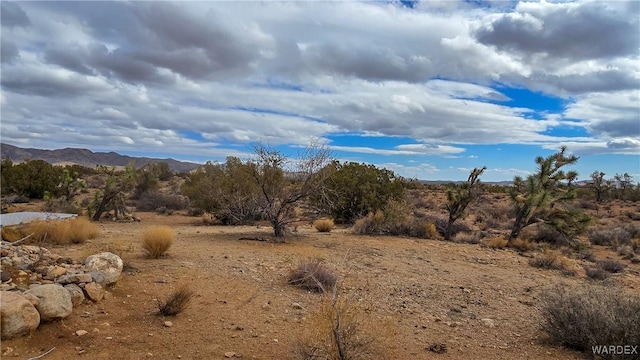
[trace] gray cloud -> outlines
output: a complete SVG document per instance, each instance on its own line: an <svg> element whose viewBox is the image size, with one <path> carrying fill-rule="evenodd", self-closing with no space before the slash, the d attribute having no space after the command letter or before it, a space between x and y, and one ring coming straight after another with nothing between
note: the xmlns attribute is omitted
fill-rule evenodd
<svg viewBox="0 0 640 360"><path fill-rule="evenodd" d="M0 18L2 27L26 27L30 25L30 20L25 12L17 3L9 1L2 1L0 4Z"/></svg>
<svg viewBox="0 0 640 360"><path fill-rule="evenodd" d="M17 46L14 42L9 40L3 36L1 37L0 50L1 55L0 58L2 63L10 63L19 56L19 51Z"/></svg>
<svg viewBox="0 0 640 360"><path fill-rule="evenodd" d="M515 51L523 54L542 53L554 58L583 59L610 58L618 56L637 55L640 39L638 12L638 2L630 1L624 6L609 2L590 2L582 4L571 3L561 4L548 4L544 3L535 5L527 4L518 6L515 13L502 14L494 18L477 30L473 36L482 43L495 46L502 51Z"/></svg>

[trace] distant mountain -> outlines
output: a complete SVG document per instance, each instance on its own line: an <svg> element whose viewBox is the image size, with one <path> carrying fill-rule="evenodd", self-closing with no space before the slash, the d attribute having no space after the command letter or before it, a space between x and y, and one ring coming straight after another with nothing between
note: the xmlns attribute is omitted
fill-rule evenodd
<svg viewBox="0 0 640 360"><path fill-rule="evenodd" d="M137 169L149 163L164 162L168 164L169 168L175 172L189 172L201 166L196 163L178 161L173 159L161 159L142 157L134 157L123 155L113 152L94 152L86 149L74 148L69 148L53 150L47 150L27 148L22 148L7 144L0 143L0 154L2 158L8 158L15 162L20 162L26 159L37 160L43 160L52 164L76 164L92 168L97 165L118 166L125 166L132 162Z"/></svg>

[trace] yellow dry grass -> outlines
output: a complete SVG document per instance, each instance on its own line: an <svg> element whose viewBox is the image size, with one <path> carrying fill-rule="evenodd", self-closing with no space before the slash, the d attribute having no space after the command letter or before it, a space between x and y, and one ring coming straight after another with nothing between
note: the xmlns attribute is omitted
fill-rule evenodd
<svg viewBox="0 0 640 360"><path fill-rule="evenodd" d="M313 225L315 229L319 232L329 232L333 229L335 225L333 220L331 219L321 219L314 221Z"/></svg>
<svg viewBox="0 0 640 360"><path fill-rule="evenodd" d="M152 226L144 229L143 234L143 241L142 245L144 250L150 258L158 258L166 253L173 243L175 239L175 232L170 226Z"/></svg>
<svg viewBox="0 0 640 360"><path fill-rule="evenodd" d="M46 220L34 221L24 225L7 227L3 228L2 233L2 238L7 241L13 242L30 235L29 242L51 243L61 245L72 243L84 243L86 240L96 238L100 233L100 227L84 217L78 217L73 219L59 220Z"/></svg>

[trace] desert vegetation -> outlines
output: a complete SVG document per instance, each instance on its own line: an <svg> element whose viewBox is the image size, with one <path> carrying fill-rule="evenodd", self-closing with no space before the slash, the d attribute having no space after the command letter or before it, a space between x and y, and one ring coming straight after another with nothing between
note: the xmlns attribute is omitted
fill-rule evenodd
<svg viewBox="0 0 640 360"><path fill-rule="evenodd" d="M570 169L579 159L563 148L549 156L536 158L533 174L525 178L516 177L510 185L487 184L479 181L486 168L474 168L465 182L437 184L405 179L391 171L366 164L335 161L326 147L314 144L291 158L270 147L257 144L250 159L229 158L223 163L207 163L192 173L176 175L165 165L87 169L57 166L33 160L18 164L2 161L3 212L21 209L74 212L82 215L73 220L38 222L2 228L3 241L71 246L100 246L90 239L103 239L100 228L117 221L124 230L110 230L109 237L132 231L130 242L117 248L126 250L127 263L133 258L138 266L148 261L163 267L177 261L188 267L191 260L174 256L190 244L175 243L177 225L204 243L215 242L223 248L237 239L261 240L266 244L251 242L236 256L216 252L214 261L235 277L229 283L250 277L262 288L283 285L289 297L302 296L308 302L290 311L304 313L296 320L306 331L294 340L289 351L299 358L376 358L381 340L368 330L383 331L368 319L377 311L366 295L378 288L399 305L393 311L422 314L413 330L428 332L435 323L454 328L467 324L454 318L466 308L446 309L446 321L428 319L419 311L423 299L435 297L433 290L420 289L431 282L419 274L437 261L427 256L434 248L447 247L440 252L452 257L459 255L475 266L466 271L483 273L477 266L513 266L509 277L546 276L571 282L571 288L555 287L545 290L543 301L526 300L528 310L541 315L540 329L559 345L589 353L592 345L604 342L614 345L638 341L632 324L617 315L634 309L638 300L628 295L626 285L637 286L640 257L640 187L629 174L616 174L609 180L603 172L593 171L588 182L577 182L578 175ZM158 298L158 313L166 317L190 311L186 306L217 302L223 306L231 297L203 301L190 288L177 286L166 298ZM335 269L338 256L363 256L365 260L352 266L359 271L372 270L367 277L354 277L346 288ZM278 266L260 262L258 270L245 268L258 249L276 254L304 246L311 242L309 253L284 256ZM394 272L405 260L413 270L403 277L389 280L393 285L378 283L378 279ZM423 351L450 352L452 347L435 338L423 345ZM416 246L389 259L385 248L395 242ZM483 289L468 290L465 284L463 305L470 307L484 299L472 298ZM276 305L274 299L260 299L264 313ZM438 273L449 273L448 264L434 266ZM179 218L180 224L171 226L158 219L170 219ZM337 248L345 250L341 254L325 257L327 252ZM574 316L580 317L577 327L570 327ZM246 301L261 298L258 291ZM210 249L200 249L203 257ZM418 249L425 253L412 257ZM132 223L142 217L142 224Z"/></svg>

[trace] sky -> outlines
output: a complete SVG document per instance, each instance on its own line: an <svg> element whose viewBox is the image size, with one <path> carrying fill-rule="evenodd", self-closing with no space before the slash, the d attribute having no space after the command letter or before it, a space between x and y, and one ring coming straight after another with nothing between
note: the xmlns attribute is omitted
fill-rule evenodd
<svg viewBox="0 0 640 360"><path fill-rule="evenodd" d="M640 182L640 1L496 1L474 0L390 1L184 1L42 2L1 0L0 141L22 147L49 149L76 147L139 156L166 157L195 162L224 161L227 156L250 157L252 144L263 143L293 157L312 142L324 142L337 160L371 163L410 178L426 180L465 180L472 168L486 166L482 181L501 181L536 171L535 157L551 155L564 145L581 159L572 167L584 181L595 170L606 172L606 178L626 172Z"/></svg>

